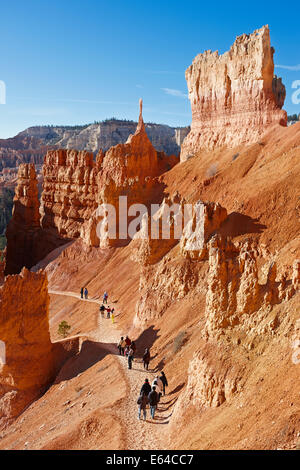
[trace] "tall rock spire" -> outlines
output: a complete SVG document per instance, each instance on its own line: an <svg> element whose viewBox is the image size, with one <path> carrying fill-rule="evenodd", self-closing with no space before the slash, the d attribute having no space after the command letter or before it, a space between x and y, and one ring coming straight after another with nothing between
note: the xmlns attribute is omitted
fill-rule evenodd
<svg viewBox="0 0 300 470"><path fill-rule="evenodd" d="M38 191L38 183L35 168L33 164L20 164L18 171L18 180L15 192L13 214L6 231L7 242L6 265L5 274L18 274L23 267L31 268L37 260L35 258L35 245L40 232L40 223Z"/></svg>
<svg viewBox="0 0 300 470"><path fill-rule="evenodd" d="M135 135L142 132L146 132L142 114L143 105L143 101L141 98L139 101L139 109L140 107L139 118L137 128L135 134Z"/></svg>
<svg viewBox="0 0 300 470"><path fill-rule="evenodd" d="M239 36L229 51L221 55L209 50L196 56L192 64L186 71L186 77L191 104L192 116L191 130L181 146L181 160L185 161L189 156L197 154L200 150L226 146L231 148L241 144L249 144L257 142L267 131L269 126L276 124L286 126L287 118L286 112L281 109L284 103L286 92L281 80L274 75L274 65L273 58L274 50L271 46L268 25L249 35Z"/></svg>

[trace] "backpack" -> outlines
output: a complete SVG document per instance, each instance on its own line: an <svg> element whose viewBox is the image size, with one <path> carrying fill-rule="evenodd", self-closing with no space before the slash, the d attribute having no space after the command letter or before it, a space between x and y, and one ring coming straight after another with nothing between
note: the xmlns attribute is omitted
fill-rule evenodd
<svg viewBox="0 0 300 470"><path fill-rule="evenodd" d="M141 394L138 398L137 403L138 405L142 404L142 396Z"/></svg>

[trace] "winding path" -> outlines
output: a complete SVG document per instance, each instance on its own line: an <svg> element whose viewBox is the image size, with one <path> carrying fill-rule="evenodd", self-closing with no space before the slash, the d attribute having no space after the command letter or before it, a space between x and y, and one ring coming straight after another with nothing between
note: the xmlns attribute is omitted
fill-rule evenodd
<svg viewBox="0 0 300 470"><path fill-rule="evenodd" d="M168 442L163 438L164 432L163 428L167 425L172 412L172 404L174 400L168 395L162 398L157 411L155 420L150 419L150 411L148 407L147 412L147 418L146 422L142 419L138 421L138 409L137 400L140 389L147 376L151 382L156 374L151 370L144 372L142 361L139 359L134 360L133 365L131 370L128 369L126 358L118 354L117 348L113 351L110 347L110 352L120 363L127 386L127 397L121 403L119 409L114 410L116 414L121 420L126 430L127 450L162 450L166 448ZM99 315L97 329L89 335L94 341L105 343L118 343L121 335L116 323L112 324L111 320L103 318ZM83 302L102 304L102 301L98 299L81 299L80 295L72 292L63 291L49 290L49 294L68 296L76 298Z"/></svg>

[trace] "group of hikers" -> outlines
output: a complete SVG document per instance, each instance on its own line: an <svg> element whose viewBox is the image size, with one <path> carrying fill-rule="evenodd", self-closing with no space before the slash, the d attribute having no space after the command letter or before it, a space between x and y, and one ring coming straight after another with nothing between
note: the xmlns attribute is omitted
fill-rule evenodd
<svg viewBox="0 0 300 470"><path fill-rule="evenodd" d="M141 420L141 413L143 412L144 421L146 420L147 408L148 403L150 407L150 415L152 419L155 419L155 413L162 394L165 395L165 391L168 384L168 382L165 374L163 370L160 376L157 375L154 379L151 385L150 384L148 378L146 378L144 383L140 390L140 394L137 401L138 407L138 419Z"/></svg>
<svg viewBox="0 0 300 470"><path fill-rule="evenodd" d="M143 411L144 420L146 420L147 408L148 403L150 407L150 414L152 419L155 419L155 411L162 395L165 395L166 389L168 382L164 371L162 371L160 376L158 375L155 377L151 385L147 377L140 391L140 394L137 401L138 407L138 419L141 419L141 415ZM128 364L128 369L132 369L132 364L136 351L136 344L127 335L125 338L122 336L117 346L120 354L121 355L127 356ZM146 347L143 357L143 365L144 369L148 370L150 359L150 350Z"/></svg>
<svg viewBox="0 0 300 470"><path fill-rule="evenodd" d="M104 318L105 312L106 310L106 318L109 319L111 318L113 324L115 319L115 315L114 313L115 309L108 306L106 307L103 305L108 303L108 293L104 291L102 304L99 309L102 318ZM86 287L82 287L80 291L81 300L82 299L88 299L88 290Z"/></svg>
<svg viewBox="0 0 300 470"><path fill-rule="evenodd" d="M132 340L127 336L125 338L122 336L118 344L119 354L122 355L126 356L128 359L128 369L132 369L132 363L134 359L134 356L136 352L136 346L134 341L130 341ZM148 370L150 359L150 352L147 347L143 355L143 363L144 369Z"/></svg>
<svg viewBox="0 0 300 470"><path fill-rule="evenodd" d="M147 408L148 403L150 407L150 415L152 419L155 419L155 413L162 394L165 395L166 387L168 386L168 382L163 370L160 376L158 375L154 378L151 386L147 377L140 391L140 394L137 401L138 407L138 418L140 421L142 412L143 412L144 421L146 420ZM136 344L127 335L125 338L122 336L117 346L119 351L119 354L127 357L128 363L128 369L132 369L132 364L136 351ZM103 305L108 303L108 293L104 291L102 304L99 308L100 313L102 318L104 318L105 310L107 314L106 319L111 318L114 324L114 308L106 307ZM150 360L150 350L146 348L143 355L143 368L148 371ZM88 299L88 289L83 287L82 286L80 293L82 298Z"/></svg>
<svg viewBox="0 0 300 470"><path fill-rule="evenodd" d="M113 324L114 322L115 317L114 310L115 310L114 308L110 308L109 306L106 307L103 305L108 303L108 293L105 291L103 295L103 299L102 304L99 309L102 319L104 316L105 309L107 314L106 317L108 319L112 318L111 319Z"/></svg>
<svg viewBox="0 0 300 470"><path fill-rule="evenodd" d="M114 310L115 310L114 308L106 307L102 304L99 309L100 313L102 318L104 318L105 312L106 310L106 318L109 319L111 318L113 324L114 322L115 317Z"/></svg>
<svg viewBox="0 0 300 470"><path fill-rule="evenodd" d="M128 360L128 369L132 369L132 364L136 350L136 346L134 341L131 341L129 337L127 336L126 335L125 340L122 336L117 346L119 351L119 354L122 355L126 356Z"/></svg>

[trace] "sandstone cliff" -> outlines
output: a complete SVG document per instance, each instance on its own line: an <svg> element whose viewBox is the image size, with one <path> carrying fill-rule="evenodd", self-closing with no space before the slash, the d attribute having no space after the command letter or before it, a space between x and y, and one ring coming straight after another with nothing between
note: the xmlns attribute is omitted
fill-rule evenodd
<svg viewBox="0 0 300 470"><path fill-rule="evenodd" d="M0 425L4 425L6 421L20 414L25 407L37 397L54 378L61 364L68 357L78 351L79 344L77 340L68 345L58 344L53 345L50 340L49 327L49 299L47 277L43 272L31 273L24 268L20 275L7 276L4 284L0 289L0 337L2 347L0 365Z"/></svg>
<svg viewBox="0 0 300 470"><path fill-rule="evenodd" d="M275 262L269 263L265 283L259 282L259 272L258 268L259 248L248 240L240 244L236 245L229 240L216 235L208 242L209 252L209 271L207 279L207 286L205 316L205 327L201 333L203 344L195 353L189 365L188 380L186 389L177 406L181 407L183 402L189 402L199 409L214 408L237 397L243 391L248 378L245 373L249 351L256 350L256 355L261 355L265 349L284 329L287 336L290 332L293 324L293 317L288 317L279 310L272 308L279 304L283 304L281 308L287 310L285 303L297 294L296 286L299 273L299 259L293 264L292 279L288 280L284 277L278 276Z"/></svg>
<svg viewBox="0 0 300 470"><path fill-rule="evenodd" d="M140 99L140 112L138 125L134 134L130 136L125 144L120 144L108 150L105 155L100 169L98 182L99 190L99 202L102 204L110 204L114 206L116 210L117 223L116 240L107 240L105 243L112 245L123 243L127 243L129 239L127 232L129 225L135 214L129 217L125 222L125 226L120 232L122 223L119 219L119 197L126 197L128 208L134 204L142 204L149 208L151 203L160 202L162 195L162 188L156 178L164 172L172 168L178 161L174 155L169 157L162 153L157 152L151 143L147 135L142 115L142 102Z"/></svg>
<svg viewBox="0 0 300 470"><path fill-rule="evenodd" d="M18 172L17 184L15 188L14 204L12 217L7 227L6 232L7 241L5 274L18 274L23 267L30 268L47 255L51 250L67 242L64 238L60 236L56 227L48 230L43 230L41 226L40 215L40 204L38 194L38 182L34 165L32 164L20 164Z"/></svg>
<svg viewBox="0 0 300 470"><path fill-rule="evenodd" d="M79 151L85 150L96 154L101 148L105 151L111 147L125 142L131 134L135 132L136 122L123 120L111 119L99 123L80 126L41 126L31 127L21 132L17 136L7 139L0 139L0 171L4 168L16 168L22 163L27 163L42 164L47 150L63 148L68 149L75 149ZM179 154L181 145L183 140L190 130L189 127L184 127L174 128L163 124L145 123L146 130L150 140L153 145L158 152L164 152L168 155Z"/></svg>
<svg viewBox="0 0 300 470"><path fill-rule="evenodd" d="M108 430L114 421L99 415L99 407L112 405L119 427L126 430L122 448L136 448L141 442L144 446L180 449L259 449L296 448L299 442L299 393L295 384L299 384L299 297L300 265L299 224L300 126L273 126L260 142L233 150L222 148L201 152L201 158L191 158L160 176L167 160L153 151L146 138L142 116L136 132L125 144L99 153L95 163L99 202L114 202L118 195L128 196L129 201L149 203L163 197L164 202L157 216L167 214L167 203L194 203L201 216L202 226L198 227L195 216L186 231L180 243L173 236L175 218L170 217L171 236L159 243L154 239L135 239L124 247L103 250L94 245L94 218L86 218L79 235L76 209L66 218L62 211L71 189L78 195L83 185L91 193L89 184L71 180L79 165L58 168L60 153L53 153L47 178L49 211L45 221L56 221L51 227L66 236L76 233L78 240L44 260L53 292L51 329L55 332L60 315L68 315L76 329L93 325L97 307L92 303L69 298L85 284L94 300L106 290L117 311L117 321L115 326L104 320L93 337L115 342L123 332L136 340L138 356L147 347L151 348L151 369L156 373L164 369L169 380L168 395L162 398L157 420L145 424L137 421L135 408L129 398L141 387L143 370L138 361L128 376L122 366L123 357L111 354L113 344L109 343L104 352L99 344L88 341L85 350L61 375L47 396L32 405L1 440L1 447L24 448L28 438L31 448L62 448L112 446ZM208 165L218 161L218 171L207 178ZM72 153L65 158L82 158L84 154ZM87 204L82 196L78 205L82 210ZM77 430L79 437L70 434L69 425ZM30 438L36 429L39 435L34 441ZM106 428L101 428L98 422L106 420ZM127 384L121 384L122 370ZM73 198L71 208L78 202ZM198 237L201 243L195 247Z"/></svg>
<svg viewBox="0 0 300 470"><path fill-rule="evenodd" d="M181 157L182 162L204 148L210 149L223 146L233 147L238 145L256 142L263 136L272 124L280 124L286 126L287 120L286 112L281 110L285 97L285 88L280 79L274 76L273 49L270 44L269 26L265 26L249 35L239 36L229 51L219 56L218 52L207 51L197 56L186 72L186 77L192 109L192 118L191 131L185 139L182 146Z"/></svg>
<svg viewBox="0 0 300 470"><path fill-rule="evenodd" d="M76 238L80 237L81 229L84 223L88 221L95 210L97 206L97 194L98 190L96 182L96 175L97 169L93 159L93 154L84 151L80 152L73 150L54 150L48 152L45 158L43 169L44 181L41 199L41 222L42 228L46 231L52 230L57 232L59 236L67 238Z"/></svg>
<svg viewBox="0 0 300 470"><path fill-rule="evenodd" d="M105 153L100 149L95 161L91 152L72 150L52 150L47 152L43 167L44 178L40 214L36 173L33 164L20 165L17 185L15 193L13 215L7 230L8 240L6 274L18 274L23 266L31 268L52 250L64 243L77 238L83 239L87 245L97 247L100 243L97 226L101 218L96 212L99 204L113 204L117 217L116 224L117 228L116 239L104 240L101 246L126 244L131 239L127 234L119 234L119 196L127 196L128 209L132 204L144 204L148 207L153 202L161 202L163 187L156 178L179 162L177 156L166 156L163 152L157 152L148 138L142 115L142 106L141 104L139 122L135 133L129 137L127 142L113 147ZM126 221L126 231L133 216Z"/></svg>
<svg viewBox="0 0 300 470"><path fill-rule="evenodd" d="M217 204L198 201L190 213L185 213L186 201L177 193L171 198L165 198L160 208L149 221L145 219L145 223L142 225L141 234L138 233L134 241L136 248L133 259L139 262L141 267L140 283L139 287L140 297L136 306L135 325L144 325L163 315L166 309L176 300L182 299L198 285L199 279L199 273L201 266L201 261L208 259L208 243L213 234L217 233L227 217L226 209ZM158 223L158 229L157 238L154 238L153 221ZM178 237L178 232L183 234ZM174 248L179 244L179 249Z"/></svg>
<svg viewBox="0 0 300 470"><path fill-rule="evenodd" d="M40 218L39 211L38 189L35 169L33 164L21 164L19 167L17 185L15 189L14 205L12 218L9 223L6 231L7 243L7 251L6 274L10 274L19 273L23 266L28 268L35 264L38 260L36 254L38 244L41 240Z"/></svg>

